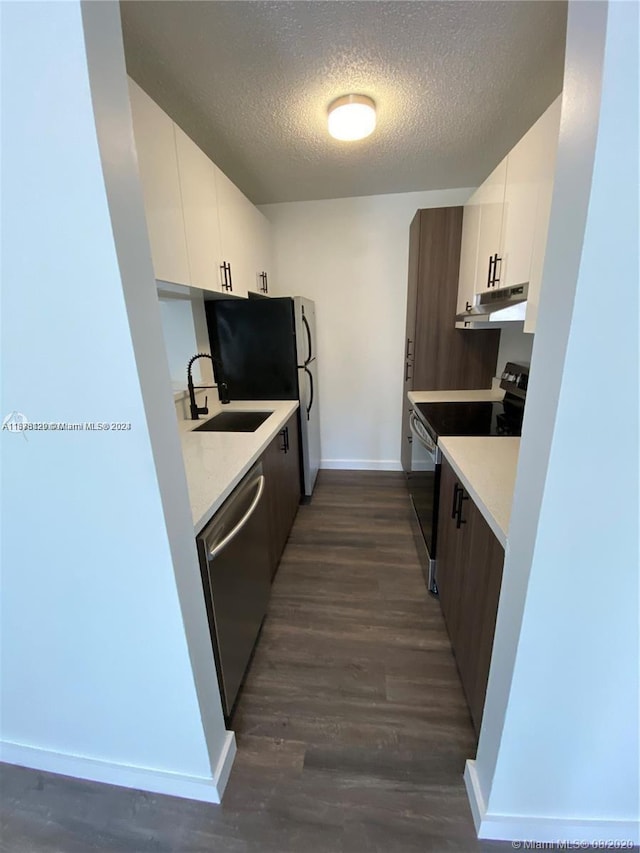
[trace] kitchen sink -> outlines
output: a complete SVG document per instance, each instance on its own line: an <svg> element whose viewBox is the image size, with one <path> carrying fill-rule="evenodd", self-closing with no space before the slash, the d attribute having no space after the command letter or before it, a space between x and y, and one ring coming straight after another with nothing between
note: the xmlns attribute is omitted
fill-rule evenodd
<svg viewBox="0 0 640 853"><path fill-rule="evenodd" d="M195 428L193 431L247 432L253 432L270 417L273 411L236 411L234 412L223 412L216 415Z"/></svg>

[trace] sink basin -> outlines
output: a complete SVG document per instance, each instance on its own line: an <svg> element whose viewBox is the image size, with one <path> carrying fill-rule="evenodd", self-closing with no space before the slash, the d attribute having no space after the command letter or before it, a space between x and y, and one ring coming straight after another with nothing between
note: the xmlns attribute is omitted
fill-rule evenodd
<svg viewBox="0 0 640 853"><path fill-rule="evenodd" d="M193 431L247 432L253 432L274 413L271 411L236 411L234 412L223 412L216 415L195 428Z"/></svg>

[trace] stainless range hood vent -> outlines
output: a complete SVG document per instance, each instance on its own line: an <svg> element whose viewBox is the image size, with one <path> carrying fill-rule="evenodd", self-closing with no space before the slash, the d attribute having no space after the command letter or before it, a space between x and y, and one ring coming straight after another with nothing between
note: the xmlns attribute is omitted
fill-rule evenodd
<svg viewBox="0 0 640 853"><path fill-rule="evenodd" d="M456 316L456 322L466 324L500 322L523 322L525 317L529 283L511 287L507 287L481 293L476 296L469 310Z"/></svg>

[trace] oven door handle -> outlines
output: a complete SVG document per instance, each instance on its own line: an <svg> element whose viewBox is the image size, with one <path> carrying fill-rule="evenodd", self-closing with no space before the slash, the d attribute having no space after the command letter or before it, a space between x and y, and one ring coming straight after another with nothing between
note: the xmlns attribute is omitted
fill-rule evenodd
<svg viewBox="0 0 640 853"><path fill-rule="evenodd" d="M436 454L436 445L431 438L422 425L417 419L413 410L411 410L409 417L409 424L412 433L430 454Z"/></svg>

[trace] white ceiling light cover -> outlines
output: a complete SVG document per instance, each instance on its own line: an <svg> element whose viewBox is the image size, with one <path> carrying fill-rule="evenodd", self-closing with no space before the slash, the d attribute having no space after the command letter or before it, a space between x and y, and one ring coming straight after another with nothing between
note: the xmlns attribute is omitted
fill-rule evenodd
<svg viewBox="0 0 640 853"><path fill-rule="evenodd" d="M372 133L376 125L376 113L375 102L370 98L364 95L348 94L332 102L328 109L328 129L331 136L341 141L353 141L365 138Z"/></svg>

